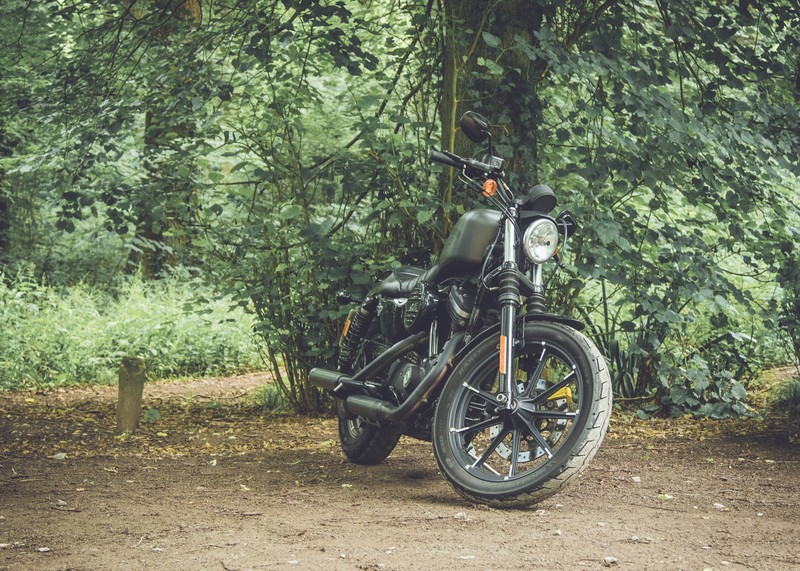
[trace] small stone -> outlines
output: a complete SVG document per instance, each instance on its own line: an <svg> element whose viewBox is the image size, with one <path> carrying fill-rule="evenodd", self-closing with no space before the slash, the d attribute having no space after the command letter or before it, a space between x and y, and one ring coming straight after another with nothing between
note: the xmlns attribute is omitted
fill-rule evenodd
<svg viewBox="0 0 800 571"><path fill-rule="evenodd" d="M606 523L604 522L598 522L597 526L598 525L600 527L605 527L606 525Z"/></svg>
<svg viewBox="0 0 800 571"><path fill-rule="evenodd" d="M347 557L348 556L344 553L340 553L340 558L342 559L346 559Z"/></svg>
<svg viewBox="0 0 800 571"><path fill-rule="evenodd" d="M640 476L634 476L631 478L633 482L637 483L641 483L641 481L642 481Z"/></svg>
<svg viewBox="0 0 800 571"><path fill-rule="evenodd" d="M37 548L36 551L42 553L50 552L52 550L48 547L39 547L41 548Z"/></svg>
<svg viewBox="0 0 800 571"><path fill-rule="evenodd" d="M67 502L64 501L60 499L55 502L56 507L57 506L60 507L64 507L68 505Z"/></svg>
<svg viewBox="0 0 800 571"><path fill-rule="evenodd" d="M606 566L610 566L615 565L618 563L618 559L615 557L611 556L607 556L603 558L603 564Z"/></svg>
<svg viewBox="0 0 800 571"><path fill-rule="evenodd" d="M729 511L729 509L724 505L720 503L714 503L713 506L716 509L720 511Z"/></svg>
<svg viewBox="0 0 800 571"><path fill-rule="evenodd" d="M562 536L563 534L561 530L559 529L557 530L555 530L553 534L555 536Z"/></svg>
<svg viewBox="0 0 800 571"><path fill-rule="evenodd" d="M7 543L0 543L0 549L6 549L10 547L11 547L11 545Z"/></svg>
<svg viewBox="0 0 800 571"><path fill-rule="evenodd" d="M459 556L459 559L462 560L474 560L476 556L472 555L465 555L463 556Z"/></svg>
<svg viewBox="0 0 800 571"><path fill-rule="evenodd" d="M61 452L53 455L51 458L52 459L61 461L66 459L67 456L66 453Z"/></svg>

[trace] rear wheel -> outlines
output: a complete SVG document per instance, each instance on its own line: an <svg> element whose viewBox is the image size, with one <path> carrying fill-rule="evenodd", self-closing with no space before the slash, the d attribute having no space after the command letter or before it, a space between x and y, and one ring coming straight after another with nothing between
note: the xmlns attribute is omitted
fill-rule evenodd
<svg viewBox="0 0 800 571"><path fill-rule="evenodd" d="M499 390L498 362L499 348L498 337L489 338L480 344L457 365L444 388L438 404L433 426L434 450L440 469L454 488L469 500L498 507L518 507L533 504L557 492L582 471L596 452L608 427L611 410L611 382L603 358L593 343L579 332L556 323L535 322L527 324L525 330L525 345L515 356L516 395L509 411L497 397Z"/></svg>
<svg viewBox="0 0 800 571"><path fill-rule="evenodd" d="M368 465L378 464L388 457L398 443L401 433L388 426L374 424L363 418L349 413L344 406L344 402L340 399L337 404L340 444L345 455L352 463ZM380 333L377 322L373 322L363 340L354 366L355 370L362 368L380 354L386 347L385 341Z"/></svg>

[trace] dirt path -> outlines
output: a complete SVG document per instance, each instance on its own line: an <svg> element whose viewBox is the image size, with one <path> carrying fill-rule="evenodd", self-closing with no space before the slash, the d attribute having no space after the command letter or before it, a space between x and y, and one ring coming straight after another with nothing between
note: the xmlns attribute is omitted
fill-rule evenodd
<svg viewBox="0 0 800 571"><path fill-rule="evenodd" d="M501 511L464 504L438 474L429 444L405 439L384 465L365 469L345 462L339 450L333 420L272 418L255 412L246 395L263 378L147 388L146 404L161 417L130 438L113 435L113 390L90 389L9 395L0 393L0 569L318 569L649 569L797 569L800 565L800 451L777 423L630 423L616 417L604 446L578 485L529 510Z"/></svg>

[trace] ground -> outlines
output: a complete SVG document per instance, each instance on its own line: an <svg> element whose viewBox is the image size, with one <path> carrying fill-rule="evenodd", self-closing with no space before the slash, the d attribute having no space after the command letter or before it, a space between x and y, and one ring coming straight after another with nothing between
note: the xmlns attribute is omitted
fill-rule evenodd
<svg viewBox="0 0 800 571"><path fill-rule="evenodd" d="M238 378L148 385L145 390L145 425L134 435L114 434L115 389L98 387L0 394L0 569L208 569L233 570L262 569L419 569L423 570L480 569L800 569L800 474L796 427L778 419L729 422L636 421L617 413L602 448L580 480L565 491L530 509L504 511L466 504L439 475L429 443L404 439L385 463L371 468L346 463L339 449L334 420L268 415L254 408L250 395L266 379L253 375Z"/></svg>

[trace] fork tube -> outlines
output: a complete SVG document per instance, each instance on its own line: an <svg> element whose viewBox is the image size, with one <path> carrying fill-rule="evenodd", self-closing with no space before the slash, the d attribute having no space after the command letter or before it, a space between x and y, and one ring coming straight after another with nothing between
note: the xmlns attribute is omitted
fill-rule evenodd
<svg viewBox="0 0 800 571"><path fill-rule="evenodd" d="M514 327L517 313L521 304L519 289L519 280L517 276L516 245L516 229L511 219L506 219L504 225L504 261L499 280L499 302L501 306L501 330L499 352L499 363L500 385L497 399L504 409L509 410L513 407L515 390L513 361L515 340L514 335ZM516 217L516 209L512 208L512 214Z"/></svg>

